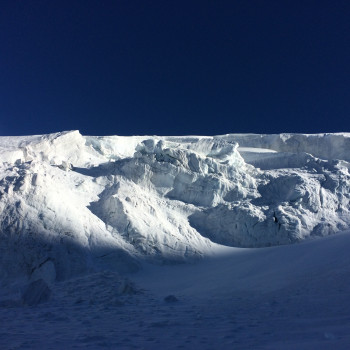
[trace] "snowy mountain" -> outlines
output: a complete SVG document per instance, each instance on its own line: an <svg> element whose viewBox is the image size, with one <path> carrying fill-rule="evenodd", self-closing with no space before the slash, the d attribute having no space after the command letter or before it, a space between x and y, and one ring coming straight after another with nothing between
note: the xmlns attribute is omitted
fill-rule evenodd
<svg viewBox="0 0 350 350"><path fill-rule="evenodd" d="M175 137L142 136L124 137L102 137L82 136L77 130L48 135L0 138L0 317L2 321L0 344L1 349L54 349L71 348L94 349L219 349L349 349L350 303L349 209L350 191L350 134L283 134L277 135L231 134L211 137L197 136Z"/></svg>
<svg viewBox="0 0 350 350"><path fill-rule="evenodd" d="M260 247L294 243L317 236L325 236L350 228L349 208L350 192L349 160L350 134L326 134L312 135L290 134L272 135L232 134L210 137L151 137L145 136L123 137L97 137L83 136L77 131L38 136L18 137L0 137L1 164L0 177L1 279L23 276L42 276L50 280L62 280L85 271L115 267L119 272L137 269L138 261L146 259L161 262L184 261L215 254L219 244L235 247Z"/></svg>

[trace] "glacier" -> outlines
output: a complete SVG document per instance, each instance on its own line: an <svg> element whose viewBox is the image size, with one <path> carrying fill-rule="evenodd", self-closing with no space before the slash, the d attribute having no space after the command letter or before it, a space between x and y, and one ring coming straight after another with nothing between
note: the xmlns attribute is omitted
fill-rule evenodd
<svg viewBox="0 0 350 350"><path fill-rule="evenodd" d="M215 136L83 136L77 130L45 135L0 138L0 317L2 321L0 333L0 349L55 349L70 348L93 349L321 349L348 349L350 342L349 327L350 257L348 253L350 242L349 191L350 134L231 134Z"/></svg>
<svg viewBox="0 0 350 350"><path fill-rule="evenodd" d="M190 261L217 254L223 246L253 248L289 244L337 233L348 229L350 224L349 208L350 192L349 160L350 134L281 134L277 135L231 134L210 137L204 136L129 136L83 136L77 130L46 135L0 138L1 169L0 192L0 280L17 278L34 279L43 278L48 281L63 280L82 273L105 269L115 269L122 272L137 270L141 260L161 264Z"/></svg>

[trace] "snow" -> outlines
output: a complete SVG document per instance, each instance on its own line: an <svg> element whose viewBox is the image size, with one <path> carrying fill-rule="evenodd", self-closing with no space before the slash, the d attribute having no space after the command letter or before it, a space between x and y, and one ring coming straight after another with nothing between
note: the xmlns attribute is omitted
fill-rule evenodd
<svg viewBox="0 0 350 350"><path fill-rule="evenodd" d="M349 269L350 257L348 253L350 234L346 233L295 245L255 249L233 248L226 249L221 256L193 264L158 266L146 264L138 273L129 275L127 280L114 272L103 271L59 282L53 287L51 301L33 306L24 306L13 295L4 297L0 308L2 324L0 342L0 347L6 349L12 348L57 349L65 348L100 349L110 348L125 349L195 349L199 348L246 349L348 349L350 340L350 304L348 298L350 287ZM179 301L167 302L168 296L173 296Z"/></svg>
<svg viewBox="0 0 350 350"><path fill-rule="evenodd" d="M119 348L123 349L186 348L259 348L263 349L296 348L344 349L349 347L349 259L348 255L350 219L349 210L350 191L349 158L350 134L283 134L277 135L231 134L211 137L203 136L166 137L162 136L105 137L83 136L76 130L56 134L16 137L0 137L0 316L4 324L1 329L0 347L5 349L20 348Z"/></svg>

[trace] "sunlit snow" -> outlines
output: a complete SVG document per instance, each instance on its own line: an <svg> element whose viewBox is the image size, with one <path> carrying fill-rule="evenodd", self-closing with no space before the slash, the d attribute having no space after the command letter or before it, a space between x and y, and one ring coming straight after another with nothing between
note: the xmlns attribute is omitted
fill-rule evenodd
<svg viewBox="0 0 350 350"><path fill-rule="evenodd" d="M350 345L350 303L346 300L350 290L349 258L350 198L350 134L282 134L278 135L232 134L209 137L200 136L162 137L158 136L108 137L83 136L77 130L47 135L20 137L0 137L0 316L2 320L0 347L6 349L108 348L113 349L253 349L347 349Z"/></svg>

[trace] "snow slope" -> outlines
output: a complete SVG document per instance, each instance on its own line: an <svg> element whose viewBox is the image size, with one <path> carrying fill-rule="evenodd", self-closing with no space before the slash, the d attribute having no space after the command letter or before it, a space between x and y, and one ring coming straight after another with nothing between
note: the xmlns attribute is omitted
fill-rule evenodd
<svg viewBox="0 0 350 350"><path fill-rule="evenodd" d="M350 223L349 208L349 175L346 148L349 144L350 134L302 135L285 134L277 135L229 135L210 137L151 137L145 136L123 137L99 137L83 136L77 131L38 136L0 138L0 230L1 238L0 279L18 277L29 278L42 276L47 280L62 280L80 273L106 268L115 268L119 271L136 270L140 260L149 259L159 262L184 261L215 254L217 244L239 247L258 247L294 243L312 237L329 235L348 228Z"/></svg>
<svg viewBox="0 0 350 350"><path fill-rule="evenodd" d="M349 146L350 133L312 135L292 134L270 135L236 134L208 137L201 136L167 137L152 136L104 137L82 136L77 130L47 135L16 137L0 137L0 320L0 349L16 349L108 348L113 349L217 349L348 349L350 344L349 261Z"/></svg>
<svg viewBox="0 0 350 350"><path fill-rule="evenodd" d="M55 283L50 301L34 306L21 306L19 293L4 295L0 302L0 349L7 349L160 349L250 349L347 350L350 344L350 289L349 256L350 236L348 232L298 244L264 248L225 248L220 257L203 260L199 263L159 266L144 264L143 269L129 276L133 283L113 271L103 271Z"/></svg>

